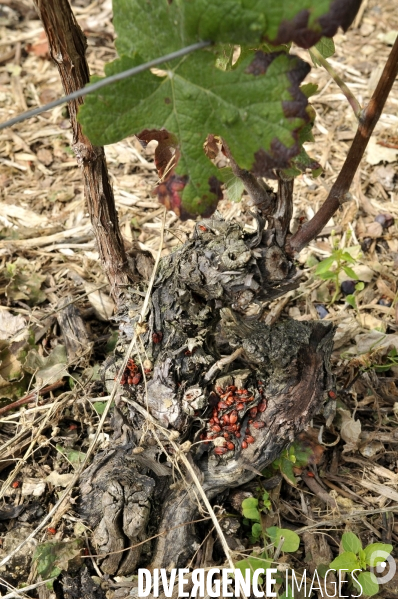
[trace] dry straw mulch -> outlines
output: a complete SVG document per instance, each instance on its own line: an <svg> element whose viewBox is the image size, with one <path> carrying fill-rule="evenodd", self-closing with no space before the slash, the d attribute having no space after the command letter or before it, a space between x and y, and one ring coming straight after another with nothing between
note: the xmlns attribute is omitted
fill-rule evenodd
<svg viewBox="0 0 398 599"><path fill-rule="evenodd" d="M104 394L98 379L98 366L113 346L115 327L110 320L114 307L98 257L84 201L82 179L70 146L70 126L65 109L59 108L0 133L0 392L0 476L2 480L0 516L1 559L9 553L38 526L70 481L91 444L100 418ZM324 560L337 553L342 531L347 527L361 536L363 543L398 540L398 526L392 517L398 502L398 393L396 385L398 370L391 348L398 348L397 326L398 220L398 85L395 85L352 187L352 198L299 257L303 272L300 288L273 302L264 314L267 323L289 316L300 320L324 318L337 324L333 367L337 377L338 414L332 423L321 415L302 442L312 453L311 475L297 478L297 488L281 482L272 491L273 511L266 524L313 525L311 535L303 530L304 549L293 557L298 568L312 552L309 568L316 566L316 553ZM0 121L63 95L58 74L50 60L41 25L28 0L6 0L0 8ZM308 152L320 162L325 172L317 180L306 174L296 180L294 226L313 215L324 200L341 167L356 129L355 116L338 87L326 72L317 67L307 78L319 84L318 92L311 100L317 114L313 142L307 145ZM145 150L132 138L105 148L124 238L155 255L159 246L163 210L151 193L157 181L151 145ZM351 31L336 36L336 53L329 61L364 105L370 99L398 27L398 16L394 2L365 0ZM73 494L44 526L0 572L5 589L37 582L37 569L30 556L38 543L82 538L89 542L90 533L79 523L73 508ZM74 2L74 11L88 39L88 60L92 74L102 74L104 64L115 57L110 1ZM313 273L317 262L331 256L334 244L346 248L356 260L352 267L365 288L355 294L357 308L349 307L341 293L331 305L334 288ZM166 214L163 255L187 239L194 223L180 223L173 213ZM219 208L227 218L244 218L248 227L253 224L240 205L224 200ZM79 321L83 336L71 348L67 321L69 307L74 306L73 322ZM327 543L312 545L317 523L323 531L327 522ZM110 593L122 597L128 581L112 581ZM106 423L99 439L99 448L107 446L110 429ZM393 581L380 594L397 597L398 583ZM5 406L23 397L23 401L10 412ZM248 548L247 534L241 528L237 534ZM350 277L342 273L339 282ZM298 51L308 61L306 52Z"/></svg>

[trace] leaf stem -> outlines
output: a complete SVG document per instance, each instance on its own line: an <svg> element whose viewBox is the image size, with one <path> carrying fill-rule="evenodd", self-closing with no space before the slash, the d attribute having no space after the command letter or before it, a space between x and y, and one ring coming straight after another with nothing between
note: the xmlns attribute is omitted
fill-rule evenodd
<svg viewBox="0 0 398 599"><path fill-rule="evenodd" d="M275 198L273 192L259 179L247 170L240 167L236 162L227 144L223 138L222 143L227 158L229 159L231 168L234 175L241 180L245 188L251 199L251 206L258 208L265 217L270 215L273 211L275 206Z"/></svg>
<svg viewBox="0 0 398 599"><path fill-rule="evenodd" d="M303 225L291 238L286 249L293 254L300 251L313 239L318 235L345 199L369 141L372 133L377 123L398 73L398 37L397 37L383 70L381 77L369 103L360 116L358 128L352 144L342 168L324 203L312 219Z"/></svg>
<svg viewBox="0 0 398 599"><path fill-rule="evenodd" d="M340 88L347 99L352 108L357 119L359 120L362 112L362 108L359 102L353 93L326 59L325 59L315 46L310 51L314 61L319 62L325 69L333 79Z"/></svg>

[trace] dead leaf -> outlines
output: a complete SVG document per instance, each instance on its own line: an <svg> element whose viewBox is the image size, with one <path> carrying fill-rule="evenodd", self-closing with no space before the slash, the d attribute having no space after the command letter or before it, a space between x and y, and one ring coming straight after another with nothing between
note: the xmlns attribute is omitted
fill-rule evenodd
<svg viewBox="0 0 398 599"><path fill-rule="evenodd" d="M383 234L383 228L381 224L377 222L373 222L366 225L365 230L364 237L366 237L376 239L382 236Z"/></svg>
<svg viewBox="0 0 398 599"><path fill-rule="evenodd" d="M351 340L356 338L355 337L361 330L360 326L352 313L346 318L340 322L337 328L334 339L334 350L340 349L343 347L348 346Z"/></svg>
<svg viewBox="0 0 398 599"><path fill-rule="evenodd" d="M204 150L209 159L215 159L220 151L219 138L212 134L209 134L206 139L205 143L204 144Z"/></svg>
<svg viewBox="0 0 398 599"><path fill-rule="evenodd" d="M379 452L384 450L384 445L380 441L374 440L362 446L361 446L359 450L361 454L365 457L370 458L375 456Z"/></svg>
<svg viewBox="0 0 398 599"><path fill-rule="evenodd" d="M48 166L53 162L54 158L52 153L49 149L42 148L38 150L37 155L38 160L46 166Z"/></svg>
<svg viewBox="0 0 398 599"><path fill-rule="evenodd" d="M360 334L355 337L355 341L357 346L357 352L360 354L364 354L374 350L378 350L381 356L387 354L389 348L394 347L398 350L398 334L386 334L376 330L372 330L370 333Z"/></svg>
<svg viewBox="0 0 398 599"><path fill-rule="evenodd" d="M351 413L349 411L342 408L340 408L336 411L341 415L340 433L341 437L345 442L346 444L343 449L343 453L354 451L358 448L361 431L361 423L359 420L355 420L351 417Z"/></svg>
<svg viewBox="0 0 398 599"><path fill-rule="evenodd" d="M56 487L67 487L73 478L75 473L71 473L61 474L57 471L53 471L46 477L45 481L51 484Z"/></svg>
<svg viewBox="0 0 398 599"><path fill-rule="evenodd" d="M367 283L371 282L375 274L373 270L366 265L360 264L356 264L352 266L352 268L357 276L358 276L358 280ZM346 280L351 280L353 279L342 270L339 274L339 281L340 283Z"/></svg>
<svg viewBox="0 0 398 599"><path fill-rule="evenodd" d="M58 96L57 92L52 88L45 88L40 92L39 97L41 104L46 104L56 99Z"/></svg>
<svg viewBox="0 0 398 599"><path fill-rule="evenodd" d="M23 227L27 227L30 229L39 227L43 227L47 225L48 219L44 215L40 215L26 208L12 204L6 204L0 203L0 216L6 220L6 226L10 226L13 222L18 225ZM7 220L9 224L7 225Z"/></svg>
<svg viewBox="0 0 398 599"><path fill-rule="evenodd" d="M38 40L32 44L27 44L26 47L27 52L32 53L38 57L50 59L49 50L49 46L48 42L47 37L44 31L42 31L39 36Z"/></svg>
<svg viewBox="0 0 398 599"><path fill-rule="evenodd" d="M113 301L110 296L103 291L99 290L93 291L93 289L96 289L97 285L84 281L83 285L86 293L88 293L88 299L93 308L95 312L97 317L101 320L106 321L110 320L113 314L115 309L115 305Z"/></svg>
<svg viewBox="0 0 398 599"><path fill-rule="evenodd" d="M36 375L36 380L39 385L49 385L66 376L68 376L68 372L66 367L67 357L65 347L61 345L57 345L48 357L41 357L36 349L30 350L26 358L24 365L24 369L29 372Z"/></svg>
<svg viewBox="0 0 398 599"><path fill-rule="evenodd" d="M371 137L367 146L366 159L367 162L372 165L376 165L382 162L386 162L391 163L397 160L398 153L398 149L384 147L378 144L378 139L374 137Z"/></svg>
<svg viewBox="0 0 398 599"><path fill-rule="evenodd" d="M395 300L395 294L385 282L383 279L379 278L377 281L377 287L380 293L390 299Z"/></svg>
<svg viewBox="0 0 398 599"><path fill-rule="evenodd" d="M11 314L8 310L0 310L0 339L3 340L9 339L18 333L18 335L14 339L15 341L19 341L23 339L26 334L25 325L26 323L24 318L20 315L15 315Z"/></svg>
<svg viewBox="0 0 398 599"><path fill-rule="evenodd" d="M46 486L44 481L39 479L31 478L26 478L23 482L21 492L22 496L32 495L38 497L44 494Z"/></svg>
<svg viewBox="0 0 398 599"><path fill-rule="evenodd" d="M392 46L394 44L398 34L398 30L391 30L384 33L380 33L377 35L377 39L378 39L387 45L391 45Z"/></svg>
<svg viewBox="0 0 398 599"><path fill-rule="evenodd" d="M375 168L375 169L371 177L371 181L374 182L378 181L387 191L393 191L395 186L394 181L396 177L396 169L392 166L388 165L386 166L382 165Z"/></svg>
<svg viewBox="0 0 398 599"><path fill-rule="evenodd" d="M366 313L360 313L358 317L360 323L362 327L372 330L376 329L379 331L383 332L386 330L386 326L384 322L370 314Z"/></svg>

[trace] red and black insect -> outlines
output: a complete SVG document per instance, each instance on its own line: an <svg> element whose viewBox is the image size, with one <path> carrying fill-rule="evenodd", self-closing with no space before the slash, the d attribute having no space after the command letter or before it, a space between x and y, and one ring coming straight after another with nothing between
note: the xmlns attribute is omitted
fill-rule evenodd
<svg viewBox="0 0 398 599"><path fill-rule="evenodd" d="M161 331L157 331L152 334L152 339L153 343L157 344L161 343L161 342L163 338L163 334Z"/></svg>

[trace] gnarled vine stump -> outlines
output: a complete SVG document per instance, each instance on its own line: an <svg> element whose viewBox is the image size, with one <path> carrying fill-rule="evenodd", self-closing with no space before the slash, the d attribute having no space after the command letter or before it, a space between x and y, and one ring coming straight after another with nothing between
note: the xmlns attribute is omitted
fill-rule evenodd
<svg viewBox="0 0 398 599"><path fill-rule="evenodd" d="M189 458L209 499L247 482L277 457L319 410L332 381L328 365L332 347L333 329L331 323L286 321L270 327L261 321L261 304L298 285L294 264L275 241L273 229L263 230L263 220L258 216L258 231L247 233L237 222L227 222L217 213L213 218L199 222L191 239L160 263L146 319L147 327L136 346L117 394L113 420L114 432L111 450L99 455L81 478L81 512L94 530L94 540L99 552L106 554L101 567L109 574L130 574L141 564L168 568L182 566L192 557L200 540L192 522L199 515L200 503L195 486L186 472L176 480L165 452L173 458L173 449L161 428L148 424L143 407L163 429L176 432L180 442L190 441ZM118 315L121 335L115 355L104 364L104 384L111 390L136 324L143 299L142 292L132 289L129 302ZM162 532L153 546L143 540ZM124 553L120 550L137 545Z"/></svg>

